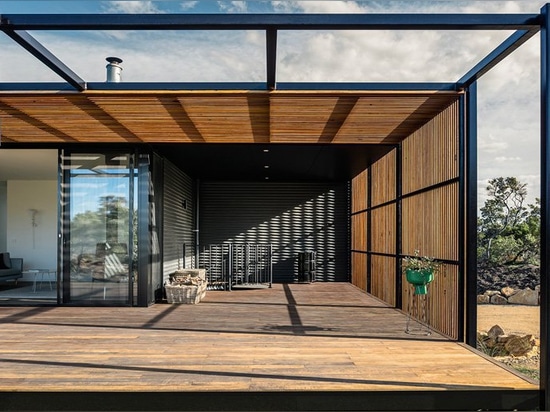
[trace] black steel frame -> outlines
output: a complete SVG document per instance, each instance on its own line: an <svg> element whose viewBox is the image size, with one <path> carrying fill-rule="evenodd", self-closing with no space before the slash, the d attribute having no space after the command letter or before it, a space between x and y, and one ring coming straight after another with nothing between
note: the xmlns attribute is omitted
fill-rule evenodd
<svg viewBox="0 0 550 412"><path fill-rule="evenodd" d="M244 14L222 15L187 14L163 15L151 14L117 15L32 15L0 15L0 30L15 41L61 77L66 83L0 83L0 91L24 91L145 90L202 90L206 89L287 90L449 90L466 91L463 145L461 156L464 161L464 174L461 178L464 193L465 243L461 267L467 269L468 277L465 281L465 315L468 326L465 331L465 341L471 345L475 344L475 322L476 304L474 286L476 280L475 253L477 163L476 140L476 81L535 34L541 31L541 300L541 409L547 411L550 407L548 351L550 339L549 314L550 283L548 279L550 259L550 169L548 163L550 156L550 21L549 6L545 5L539 14L291 14ZM88 83L75 73L28 33L28 30L38 31L45 30L262 30L266 32L266 81L262 83ZM511 30L516 31L455 83L276 83L277 33L284 30Z"/></svg>
<svg viewBox="0 0 550 412"><path fill-rule="evenodd" d="M550 5L546 4L542 9L541 13L543 21L541 27L541 65L540 69L541 75L541 131L540 152L541 174L540 178L541 192L541 246L540 307L540 336L541 342L540 377L541 399L541 410L550 410L550 381L549 348L550 340L549 315L550 281L549 277L550 249L550 167L548 163L550 159Z"/></svg>
<svg viewBox="0 0 550 412"><path fill-rule="evenodd" d="M464 116L460 118L462 139L462 160L464 188L462 192L465 198L462 204L463 210L460 223L465 229L465 240L461 256L461 269L465 269L466 279L463 279L465 286L463 293L467 304L466 311L460 314L466 317L465 342L471 346L475 347L477 338L477 239L477 83L473 82L467 87L465 97L463 101Z"/></svg>
<svg viewBox="0 0 550 412"><path fill-rule="evenodd" d="M88 90L193 89L296 89L371 90L391 90L462 89L479 78L539 31L541 26L541 16L537 14L224 14L127 14L123 15L97 14L59 14L55 15L33 14L9 14L0 16L0 29L65 80L67 84L41 83L29 85L16 83L0 84L0 90L29 90L29 86L36 90L54 90L59 87L81 91ZM471 70L455 83L419 83L415 84L397 83L304 83L280 85L276 84L276 73L277 33L284 30L503 30L517 30L513 34ZM29 34L28 30L40 31L61 30L212 30L262 30L266 32L266 83L184 83L176 84L154 83L87 83Z"/></svg>

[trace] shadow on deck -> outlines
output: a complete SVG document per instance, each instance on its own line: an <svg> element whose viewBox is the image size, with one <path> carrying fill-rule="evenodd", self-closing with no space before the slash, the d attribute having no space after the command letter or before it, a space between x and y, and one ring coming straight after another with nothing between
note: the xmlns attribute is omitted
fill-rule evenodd
<svg viewBox="0 0 550 412"><path fill-rule="evenodd" d="M406 316L346 283L316 283L308 284L274 285L272 289L244 290L229 292L210 291L199 305L178 305L158 304L148 308L70 307L3 307L0 313L1 330L0 387L4 410L226 410L231 411L320 410L533 410L539 406L539 391L537 385L471 350L436 333L426 337L405 334Z"/></svg>

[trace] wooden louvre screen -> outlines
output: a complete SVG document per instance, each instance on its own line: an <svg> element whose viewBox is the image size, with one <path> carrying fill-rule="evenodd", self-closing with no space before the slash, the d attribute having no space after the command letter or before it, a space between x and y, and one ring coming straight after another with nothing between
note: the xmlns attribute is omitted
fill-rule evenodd
<svg viewBox="0 0 550 412"><path fill-rule="evenodd" d="M459 337L459 294L461 278L459 271L460 231L459 210L459 102L455 102L405 139L398 149L393 150L352 181L352 217L351 221L352 267L352 283L365 290L365 285L370 285L368 292L390 304L402 307L406 311L413 292L401 273L397 273L399 260L404 256L413 255L417 249L421 255L431 256L443 262L441 271L429 287L429 301L427 319L431 327L455 339Z"/></svg>
<svg viewBox="0 0 550 412"><path fill-rule="evenodd" d="M367 240L368 226L368 213L367 209L368 205L368 185L369 173L368 168L356 176L351 183L351 231L352 235L351 240L351 283L363 290L367 291L367 267L368 261L367 256L368 244Z"/></svg>
<svg viewBox="0 0 550 412"><path fill-rule="evenodd" d="M18 143L272 143L396 144L440 111L456 98L455 91L395 92L380 91L234 90L204 90L98 91L88 90L81 93L64 92L0 93L0 114L3 141Z"/></svg>

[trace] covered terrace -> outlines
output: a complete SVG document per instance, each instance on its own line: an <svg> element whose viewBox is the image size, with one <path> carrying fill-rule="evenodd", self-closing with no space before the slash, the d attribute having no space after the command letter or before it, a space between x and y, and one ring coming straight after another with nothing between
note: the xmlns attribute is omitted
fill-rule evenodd
<svg viewBox="0 0 550 412"><path fill-rule="evenodd" d="M347 251L349 283L328 284L340 294L361 292L359 304L341 318L351 329L362 325L383 348L391 363L379 368L397 373L393 343L405 344L410 351L418 341L397 339L384 326L401 329L405 315L385 308L408 309L411 287L402 281L401 259L419 249L441 261L444 273L433 283L428 319L437 339L422 339L422 356L433 357L433 346L440 336L447 351L461 353L445 367L453 369L477 358L463 344L476 346L476 218L477 214L476 143L476 81L535 34L541 32L542 123L541 128L542 245L541 262L541 385L534 397L532 384L493 368L485 358L477 359L504 381L491 389L476 381L471 388L461 375L452 383L443 384L440 376L431 381L418 363L403 373L419 375L427 384L395 375L389 380L401 382L392 388L407 396L423 398L421 409L454 409L457 396L486 401L479 409L528 409L538 402L543 410L550 405L548 389L548 259L549 253L548 162L550 103L548 61L548 5L537 15L117 15L0 15L0 29L64 79L65 83L0 83L0 109L2 149L55 148L62 151L127 149L141 160L145 154L162 157L197 181L221 175L229 179L265 180L256 154L235 162L234 156L269 147L275 155L269 182L337 181L349 185L349 246ZM266 82L259 83L90 83L81 78L28 33L43 30L262 30L266 36ZM455 83L277 83L277 32L285 30L383 30L514 30L513 34ZM281 393L270 396L277 398L276 409L319 409L319 391L329 391L334 400L327 409L355 409L360 408L391 409L379 375L365 381L368 369L352 370L353 377L313 379L315 387L292 397L292 403L284 406ZM155 216L162 204L153 197L155 179L139 181L139 270L137 306L152 304L158 285L162 285L162 265L176 257L155 254L158 249ZM322 341L308 327L321 328L320 336L331 330L334 303L312 302L312 307L328 307L330 314L317 322L298 324L301 318L292 297L293 287L282 285L276 306L289 314L290 324L242 324L243 329L274 328L283 335ZM255 409L254 385L262 391L263 374L248 364L225 373L244 394L245 404L218 404L221 409ZM18 319L31 317L48 324L42 317L67 311L76 316L79 308L12 309L6 321L14 334L23 333ZM63 209L61 201L58 273L58 304L70 304L68 261L64 257ZM130 308L159 318L142 321L146 325L170 318L172 312L220 309L214 300L196 308ZM370 316L364 307L375 311L384 306L385 322L362 324ZM114 327L99 321L89 329L77 322L77 328L91 338L98 323L103 332ZM246 335L237 324L227 323L233 330L231 336L256 340L261 334ZM155 175L154 164L138 163L140 173ZM196 324L176 339L192 338L202 326ZM299 362L299 366L322 378L327 371L321 371ZM105 310L87 309L85 318L93 319ZM41 360L25 359L25 365L45 366ZM124 328L106 339L123 340ZM164 339L159 337L158 353L168 350ZM359 366L365 360L359 352L351 363ZM279 390L303 390L306 386L282 386ZM355 385L353 396L338 384ZM161 385L169 390L172 377L164 377ZM325 287L315 284L301 298ZM15 393L13 408L20 409L21 398ZM75 364L90 367L85 359L73 359ZM328 347L337 347L344 338L340 336ZM359 308L366 317L358 318L352 314ZM258 382L250 383L250 374L257 373ZM50 390L62 390L54 380ZM435 394L432 385L447 391ZM134 373L133 367L114 366ZM296 149L303 150L304 156L294 156ZM235 344L244 349L249 341ZM216 337L228 337L216 329ZM212 312L201 320L217 317ZM472 381L476 373L465 372ZM205 160L220 159L205 166ZM72 166L60 161L60 168ZM338 385L326 387L332 379ZM64 198L60 180L60 200ZM454 374L447 368L446 378Z"/></svg>

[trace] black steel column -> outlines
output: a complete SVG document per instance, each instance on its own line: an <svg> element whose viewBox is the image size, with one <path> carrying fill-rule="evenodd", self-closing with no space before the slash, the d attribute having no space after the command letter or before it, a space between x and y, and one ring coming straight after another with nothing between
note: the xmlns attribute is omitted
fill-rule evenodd
<svg viewBox="0 0 550 412"><path fill-rule="evenodd" d="M372 205L372 167L368 167L367 184L367 205L367 216L366 221L367 229L366 233L367 239L367 251L366 286L366 291L371 294L372 290L372 272L371 268L372 262L372 235L372 213L371 209Z"/></svg>
<svg viewBox="0 0 550 412"><path fill-rule="evenodd" d="M396 295L395 304L396 308L402 309L403 304L402 283L403 276L402 275L402 267L400 258L402 253L402 146L401 144L396 147L396 191L395 195L396 203L396 235L395 256L396 260L395 264L396 274L396 279L395 283L396 287Z"/></svg>
<svg viewBox="0 0 550 412"><path fill-rule="evenodd" d="M149 280L151 276L152 268L152 264L151 260L152 250L151 215L152 206L151 179L152 160L150 155L142 152L138 157L138 260L138 287L137 306L144 307L148 306L150 290L151 286Z"/></svg>
<svg viewBox="0 0 550 412"><path fill-rule="evenodd" d="M548 344L550 340L548 324L549 317L548 313L549 307L548 301L550 294L550 284L548 280L548 266L550 259L550 208L548 203L550 199L550 169L548 162L550 154L550 58L549 5L545 5L541 10L542 24L540 35L541 39L541 136L540 144L541 150L540 164L541 170L540 182L541 186L541 223L540 276L540 368L541 410L550 410L550 398L548 388L548 384L550 380L548 362Z"/></svg>
<svg viewBox="0 0 550 412"><path fill-rule="evenodd" d="M267 77L267 90L274 90L276 87L276 62L277 40L277 30L271 28L266 30L266 57Z"/></svg>
<svg viewBox="0 0 550 412"><path fill-rule="evenodd" d="M58 296L58 304L63 304L70 303L71 299L70 276L70 238L71 234L70 225L70 209L71 205L70 200L71 193L70 180L70 152L64 149L58 150L58 173L59 185L58 206L60 213L58 228L61 238L59 238L58 248L61 252L58 262L57 292Z"/></svg>
<svg viewBox="0 0 550 412"><path fill-rule="evenodd" d="M128 303L131 307L135 304L134 299L134 283L136 280L134 274L137 269L134 264L134 245L135 241L134 236L134 214L136 207L134 200L135 191L139 188L135 188L135 170L139 153L137 149L135 149L129 160L129 201L128 203L129 207L128 231L129 235L128 242L129 265L128 282Z"/></svg>
<svg viewBox="0 0 550 412"><path fill-rule="evenodd" d="M477 337L477 83L473 82L466 90L465 103L464 130L459 132L464 134L463 144L459 146L460 158L464 159L465 171L461 173L460 180L464 179L465 189L462 193L465 195L464 212L465 225L460 228L461 232L465 230L465 245L459 245L464 252L460 255L459 275L466 273L460 284L465 290L465 297L461 300L465 306L465 320L463 319L462 324L466 323L465 328L459 329L459 334L466 334L461 338L469 345L475 348ZM459 307L459 312L463 312Z"/></svg>

